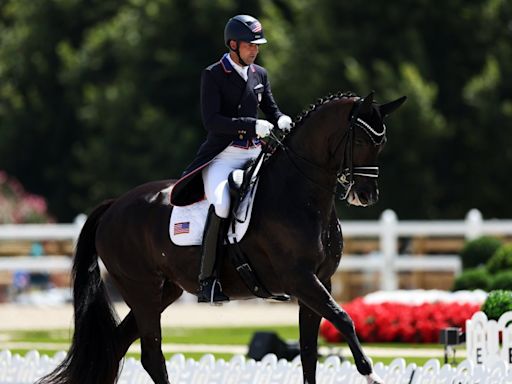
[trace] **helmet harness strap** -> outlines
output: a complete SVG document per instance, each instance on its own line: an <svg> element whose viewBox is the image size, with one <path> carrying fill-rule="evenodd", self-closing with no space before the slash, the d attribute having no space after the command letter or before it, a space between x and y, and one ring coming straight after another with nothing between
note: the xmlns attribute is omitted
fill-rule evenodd
<svg viewBox="0 0 512 384"><path fill-rule="evenodd" d="M244 66L248 66L241 57L239 47L239 41L235 40L233 40L236 44L236 49L231 48L231 44L229 49L236 53L237 56L241 65Z"/></svg>

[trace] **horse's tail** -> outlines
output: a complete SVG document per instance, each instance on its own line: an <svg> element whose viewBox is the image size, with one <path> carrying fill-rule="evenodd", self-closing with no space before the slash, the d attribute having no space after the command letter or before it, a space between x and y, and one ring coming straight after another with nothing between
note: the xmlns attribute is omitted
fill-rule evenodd
<svg viewBox="0 0 512 384"><path fill-rule="evenodd" d="M100 218L114 201L110 200L102 203L90 214L81 231L76 248L72 274L73 280L74 324L74 333L72 343L66 357L58 367L51 373L39 380L38 384L100 384L115 383L118 374L120 358L117 354L115 332L117 324L117 320L115 312L108 297L104 284L101 278L95 242L96 232Z"/></svg>

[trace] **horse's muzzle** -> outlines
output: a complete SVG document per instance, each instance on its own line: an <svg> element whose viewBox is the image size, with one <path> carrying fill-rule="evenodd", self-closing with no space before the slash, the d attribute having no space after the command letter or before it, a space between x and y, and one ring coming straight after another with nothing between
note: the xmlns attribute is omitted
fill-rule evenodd
<svg viewBox="0 0 512 384"><path fill-rule="evenodd" d="M351 189L347 197L347 201L350 205L366 207L375 204L378 200L379 196L379 192L376 180L367 180L363 181L358 179Z"/></svg>

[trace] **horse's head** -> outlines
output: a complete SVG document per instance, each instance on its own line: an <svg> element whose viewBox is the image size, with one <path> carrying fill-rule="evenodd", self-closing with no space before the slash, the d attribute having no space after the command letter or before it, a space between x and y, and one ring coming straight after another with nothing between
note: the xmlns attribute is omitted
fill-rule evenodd
<svg viewBox="0 0 512 384"><path fill-rule="evenodd" d="M373 92L366 97L360 99L355 102L350 115L348 132L345 150L345 156L340 174L340 181L346 190L346 199L349 204L359 206L367 206L376 203L378 199L378 177L379 171L377 159L386 142L386 127L383 120L406 100L405 96L385 104L378 104L373 101Z"/></svg>
<svg viewBox="0 0 512 384"><path fill-rule="evenodd" d="M365 98L360 98L351 92L340 93L319 99L300 115L294 123L294 129L282 139L275 136L276 143L284 149L284 153L297 172L307 184L331 196L336 183L340 184L345 191L344 196L349 204L363 206L374 204L378 199L378 190L377 183L378 171L377 158L386 141L386 128L383 120L406 100L405 96L385 104L378 104L373 101L373 92Z"/></svg>

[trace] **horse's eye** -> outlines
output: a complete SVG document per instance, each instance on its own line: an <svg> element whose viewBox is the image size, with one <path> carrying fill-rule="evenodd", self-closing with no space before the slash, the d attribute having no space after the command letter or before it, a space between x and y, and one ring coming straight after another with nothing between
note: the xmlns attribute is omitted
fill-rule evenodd
<svg viewBox="0 0 512 384"><path fill-rule="evenodd" d="M354 142L355 144L355 145L359 146L363 146L365 143L366 142L362 139L358 138L356 138Z"/></svg>

